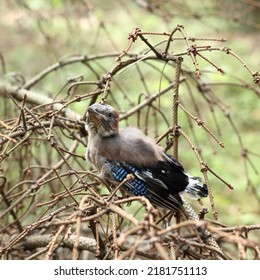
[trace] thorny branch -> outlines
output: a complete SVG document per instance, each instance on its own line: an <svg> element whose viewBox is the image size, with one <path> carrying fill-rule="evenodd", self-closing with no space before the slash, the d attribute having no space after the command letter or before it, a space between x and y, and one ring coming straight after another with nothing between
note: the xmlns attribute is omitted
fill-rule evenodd
<svg viewBox="0 0 260 280"><path fill-rule="evenodd" d="M182 25L178 25L172 32L143 32L139 27L130 32L128 46L120 53L74 56L61 60L45 69L21 85L10 85L6 83L0 83L0 95L2 100L9 99L9 103L3 102L5 111L10 113L0 120L0 197L1 240L0 247L0 255L4 258L38 258L53 259L58 253L57 248L61 249L64 257L70 255L72 259L97 257L101 259L233 259L260 259L259 245L251 236L260 229L260 225L228 226L205 218L206 212L200 216L193 212L189 220L183 221L159 209L155 209L145 197L127 197L120 186L114 190L99 178L98 174L82 160L87 143L84 114L88 105L100 100L110 102L120 110L120 122L129 122L135 118L141 127L144 114L145 124L144 131L150 131L152 121L158 125L153 128L157 139L166 150L173 146L176 158L180 149L180 143L184 138L191 148L185 152L195 155L209 190L209 198L214 218L218 217L218 205L214 200L215 187L209 177L209 173L229 188L233 188L225 178L225 173L215 170L203 159L200 142L195 135L201 128L209 138L224 148L224 144L219 138L218 128L212 128L199 109L200 98L204 101L203 106L208 107L216 120L215 112L217 108L228 119L241 147L249 189L259 199L255 188L249 180L248 170L251 166L254 171L258 171L251 159L252 155L259 158L259 154L249 150L245 145L223 100L218 97L215 88L223 84L201 82L201 78L208 73L199 66L198 58L202 60L219 72L224 73L220 65L206 57L206 53L213 51L230 55L244 66L252 76L252 83L245 82L238 77L234 82L224 83L251 90L259 95L259 74L251 70L242 59L227 47L221 48L209 45L197 45L203 42L226 42L222 39L199 39L187 36ZM34 90L39 82L43 83L48 76L58 69L61 70L81 62L96 79L84 80L84 76L68 79L54 99L48 96L44 91ZM129 80L137 80L139 95L124 89L125 85L121 82L122 76L129 68L137 70ZM159 90L155 90L146 78L145 71L149 71L156 77L161 76ZM105 60L112 60L111 67L104 67L98 72L92 65ZM139 39L143 45L144 50L137 53L132 51L133 46ZM183 51L175 52L174 45L176 41L184 41ZM84 106L83 112L75 112L77 103ZM170 95L173 100L172 107L167 106L168 112L164 112L165 104L169 105ZM162 39L160 43L154 44L152 40L155 36ZM190 59L192 67L182 62L183 58ZM185 126L183 114L187 117L189 126ZM228 250L230 244L234 245L238 249ZM10 173L7 166L11 167L16 172ZM136 90L135 84L129 83ZM27 248L26 252L20 248Z"/></svg>

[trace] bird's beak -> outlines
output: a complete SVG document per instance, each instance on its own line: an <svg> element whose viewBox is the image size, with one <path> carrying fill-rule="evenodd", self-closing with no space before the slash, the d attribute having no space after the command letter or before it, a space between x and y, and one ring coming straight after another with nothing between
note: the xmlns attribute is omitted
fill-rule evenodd
<svg viewBox="0 0 260 280"><path fill-rule="evenodd" d="M106 116L105 116L97 111L91 106L90 106L87 111L88 115L88 122L90 121L94 122L97 125L101 125L105 130L109 130L110 128L109 122L107 120Z"/></svg>

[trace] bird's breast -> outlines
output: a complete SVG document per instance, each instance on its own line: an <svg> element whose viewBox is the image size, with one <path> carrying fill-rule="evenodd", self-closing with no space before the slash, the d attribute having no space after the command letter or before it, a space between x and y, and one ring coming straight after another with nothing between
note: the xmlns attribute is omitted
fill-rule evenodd
<svg viewBox="0 0 260 280"><path fill-rule="evenodd" d="M98 157L100 146L100 137L99 139L98 135L92 136L94 135L90 135L89 139L85 156L86 156L87 160L93 164L97 169L98 167Z"/></svg>

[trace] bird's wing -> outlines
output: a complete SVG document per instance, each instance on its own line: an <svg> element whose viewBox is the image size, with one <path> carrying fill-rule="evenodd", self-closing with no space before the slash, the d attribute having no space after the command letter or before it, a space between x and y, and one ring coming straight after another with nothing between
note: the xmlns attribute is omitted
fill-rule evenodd
<svg viewBox="0 0 260 280"><path fill-rule="evenodd" d="M139 168L128 164L124 162L114 161L108 161L110 168L113 177L116 181L121 182L125 179L128 174L132 174L136 177L130 180L123 185L124 189L129 192L133 195L140 196L145 196L154 204L161 207L166 208L170 210L179 211L182 207L182 200L179 194L180 188L176 184L175 180L169 178L170 173L166 170L160 174L159 170L155 165L150 168ZM160 163L159 168L163 167L163 163ZM176 185L168 185L169 182ZM167 165L169 163L164 163Z"/></svg>
<svg viewBox="0 0 260 280"><path fill-rule="evenodd" d="M164 152L163 155L164 160L167 162L173 167L177 169L179 169L179 171L184 172L184 169L181 163L176 160L176 158Z"/></svg>
<svg viewBox="0 0 260 280"><path fill-rule="evenodd" d="M189 179L188 177L185 173L182 165L173 157L165 153L164 154L164 158L167 159L163 161L159 161L155 164L149 167L150 170L153 175L154 178L158 179L164 183L168 188L170 193L174 193L172 194L178 193L184 191L189 182L188 183Z"/></svg>

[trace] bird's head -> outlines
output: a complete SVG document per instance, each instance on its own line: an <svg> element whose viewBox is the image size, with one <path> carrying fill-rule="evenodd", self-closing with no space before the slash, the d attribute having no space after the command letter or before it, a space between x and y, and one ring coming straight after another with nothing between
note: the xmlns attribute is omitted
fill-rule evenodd
<svg viewBox="0 0 260 280"><path fill-rule="evenodd" d="M118 128L119 116L116 110L111 106L107 104L104 104L96 103L92 105L87 109L86 122L86 126L85 126L89 133L98 134L102 137L107 137L118 134Z"/></svg>

